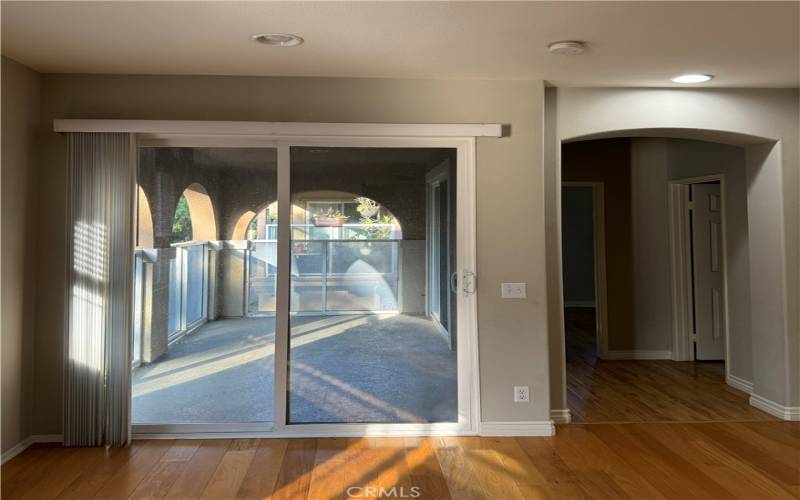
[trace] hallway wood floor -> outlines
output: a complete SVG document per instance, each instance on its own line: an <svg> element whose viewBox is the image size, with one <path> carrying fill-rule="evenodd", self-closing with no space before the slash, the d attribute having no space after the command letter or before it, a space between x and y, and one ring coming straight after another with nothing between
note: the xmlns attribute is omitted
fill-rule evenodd
<svg viewBox="0 0 800 500"><path fill-rule="evenodd" d="M770 421L776 418L749 405L749 395L726 384L723 362L675 362L670 360L626 361L597 360L596 351L594 310L590 308L566 308L565 313L567 371L567 399L573 422L689 422L712 421Z"/></svg>
<svg viewBox="0 0 800 500"><path fill-rule="evenodd" d="M556 437L496 438L469 437L330 439L147 440L134 442L130 448L105 450L101 448L70 449L36 444L2 467L2 499L95 498L247 498L310 499L378 498L378 488L384 487L384 498L399 498L402 487L406 498L499 500L547 498L676 498L744 498L800 498L800 422L774 422L595 424L559 426ZM395 497L386 494L394 487Z"/></svg>

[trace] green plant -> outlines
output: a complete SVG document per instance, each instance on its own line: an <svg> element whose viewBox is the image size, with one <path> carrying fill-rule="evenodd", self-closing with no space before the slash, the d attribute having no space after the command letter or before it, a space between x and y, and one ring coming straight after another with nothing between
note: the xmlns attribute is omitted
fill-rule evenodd
<svg viewBox="0 0 800 500"><path fill-rule="evenodd" d="M179 199L176 209L173 221L171 239L171 243L180 243L193 240L193 232L190 213L186 198L182 195Z"/></svg>
<svg viewBox="0 0 800 500"><path fill-rule="evenodd" d="M379 207L378 203L371 199L366 197L358 197L354 199L358 204L355 210L364 217L369 218L376 215L378 213Z"/></svg>
<svg viewBox="0 0 800 500"><path fill-rule="evenodd" d="M349 216L345 215L341 211L330 208L324 212L318 213L314 215L314 218L321 218L334 219L342 221L346 221L349 220Z"/></svg>
<svg viewBox="0 0 800 500"><path fill-rule="evenodd" d="M386 215L373 218L369 217L362 217L359 222L366 227L362 229L367 239L386 240L391 239L393 227L395 220L392 216Z"/></svg>

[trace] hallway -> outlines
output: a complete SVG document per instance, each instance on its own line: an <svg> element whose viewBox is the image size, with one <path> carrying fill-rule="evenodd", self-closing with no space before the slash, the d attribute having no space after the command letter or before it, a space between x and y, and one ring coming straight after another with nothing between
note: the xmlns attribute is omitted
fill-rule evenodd
<svg viewBox="0 0 800 500"><path fill-rule="evenodd" d="M775 420L775 418L749 405L747 394L725 384L724 364L720 362L676 362L669 360L639 360L609 361L597 359L595 343L594 308L565 308L565 318L567 373L567 399L573 422L589 423L606 422L693 422L716 421L752 421Z"/></svg>

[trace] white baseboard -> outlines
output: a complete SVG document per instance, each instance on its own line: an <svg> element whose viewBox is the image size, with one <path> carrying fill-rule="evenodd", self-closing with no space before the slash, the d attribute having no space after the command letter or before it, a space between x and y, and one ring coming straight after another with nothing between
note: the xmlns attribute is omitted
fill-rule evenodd
<svg viewBox="0 0 800 500"><path fill-rule="evenodd" d="M62 435L33 435L24 439L16 445L5 452L2 453L1 463L4 464L27 449L30 446L35 443L62 443Z"/></svg>
<svg viewBox="0 0 800 500"><path fill-rule="evenodd" d="M595 308L596 306L595 301L564 301L564 307L581 308Z"/></svg>
<svg viewBox="0 0 800 500"><path fill-rule="evenodd" d="M550 411L550 416L552 421L557 424L567 424L571 422L571 413L569 409L554 409Z"/></svg>
<svg viewBox="0 0 800 500"><path fill-rule="evenodd" d="M728 385L749 394L753 394L753 383L739 377L730 374L726 376L726 381Z"/></svg>
<svg viewBox="0 0 800 500"><path fill-rule="evenodd" d="M668 360L672 358L672 350L609 350L600 358L607 360Z"/></svg>
<svg viewBox="0 0 800 500"><path fill-rule="evenodd" d="M480 436L551 436L555 435L555 427L552 421L522 421L520 422L482 422L480 426Z"/></svg>
<svg viewBox="0 0 800 500"><path fill-rule="evenodd" d="M787 407L763 397L752 393L749 400L750 405L768 413L783 420L794 421L800 421L800 406L792 407Z"/></svg>

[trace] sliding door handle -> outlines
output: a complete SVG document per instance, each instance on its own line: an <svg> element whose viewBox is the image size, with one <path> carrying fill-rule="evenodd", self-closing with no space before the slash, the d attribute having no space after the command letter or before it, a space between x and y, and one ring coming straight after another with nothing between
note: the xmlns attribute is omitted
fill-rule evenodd
<svg viewBox="0 0 800 500"><path fill-rule="evenodd" d="M451 273L449 281L450 289L451 293L457 294L458 292L458 271L455 271Z"/></svg>
<svg viewBox="0 0 800 500"><path fill-rule="evenodd" d="M474 272L470 271L463 271L463 286L462 290L465 295L471 295L475 293L476 289L476 277Z"/></svg>

